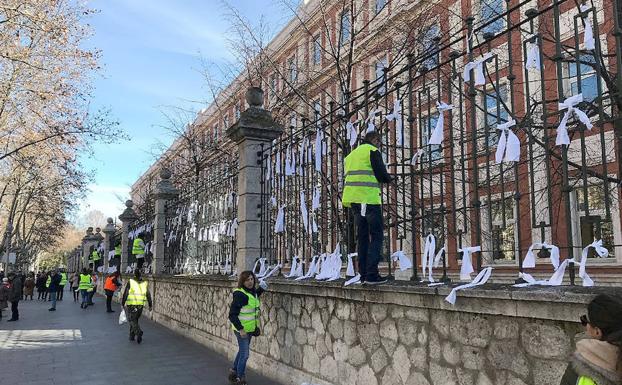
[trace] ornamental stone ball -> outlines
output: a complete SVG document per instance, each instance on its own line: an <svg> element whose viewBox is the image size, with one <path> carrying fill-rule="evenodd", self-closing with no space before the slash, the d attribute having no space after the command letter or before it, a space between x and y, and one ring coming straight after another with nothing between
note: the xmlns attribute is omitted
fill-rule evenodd
<svg viewBox="0 0 622 385"><path fill-rule="evenodd" d="M127 200L125 203L126 207L128 208L132 208L134 204L132 200Z"/></svg>
<svg viewBox="0 0 622 385"><path fill-rule="evenodd" d="M159 173L160 178L164 180L167 180L171 178L172 174L170 170L166 168L162 168Z"/></svg>
<svg viewBox="0 0 622 385"><path fill-rule="evenodd" d="M107 219L107 224L113 224L113 218L109 217Z"/></svg>
<svg viewBox="0 0 622 385"><path fill-rule="evenodd" d="M261 108L263 105L264 94L263 90L259 87L251 87L247 89L245 96L246 100L250 107L259 108Z"/></svg>

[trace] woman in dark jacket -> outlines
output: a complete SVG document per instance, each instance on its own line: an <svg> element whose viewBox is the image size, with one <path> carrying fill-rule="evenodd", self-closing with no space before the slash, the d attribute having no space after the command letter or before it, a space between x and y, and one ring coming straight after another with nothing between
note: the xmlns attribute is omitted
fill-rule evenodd
<svg viewBox="0 0 622 385"><path fill-rule="evenodd" d="M249 357L251 337L260 335L259 320L259 310L260 304L259 297L267 288L265 281L261 281L258 288L256 288L256 277L252 271L245 271L240 274L237 286L233 293L233 300L230 307L229 320L231 324L238 343L239 349L229 374L229 381L237 385L243 385L247 384L245 378L246 364Z"/></svg>
<svg viewBox="0 0 622 385"><path fill-rule="evenodd" d="M38 293L38 300L46 300L46 278L48 276L44 273L39 273L37 276L35 285L36 285Z"/></svg>
<svg viewBox="0 0 622 385"><path fill-rule="evenodd" d="M588 313L580 318L589 338L578 341L575 352L571 358L560 385L622 385L622 299L602 294L595 297L588 305Z"/></svg>

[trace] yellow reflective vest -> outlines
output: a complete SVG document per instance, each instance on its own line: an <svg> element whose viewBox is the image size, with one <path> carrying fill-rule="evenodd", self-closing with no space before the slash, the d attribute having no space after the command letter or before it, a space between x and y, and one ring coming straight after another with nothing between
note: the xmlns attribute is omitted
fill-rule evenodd
<svg viewBox="0 0 622 385"><path fill-rule="evenodd" d="M61 280L60 285L62 286L66 285L68 281L67 278L67 274L63 272L62 274L61 272Z"/></svg>
<svg viewBox="0 0 622 385"><path fill-rule="evenodd" d="M250 293L243 289L239 288L233 291L236 292L241 292L245 294L248 298L248 304L241 308L240 313L238 317L242 325L245 332L254 332L257 327L259 322L260 308L260 301L258 297ZM232 329L236 330L235 326L232 323Z"/></svg>
<svg viewBox="0 0 622 385"><path fill-rule="evenodd" d="M51 276L48 275L46 282L46 288L50 288L49 287L51 283Z"/></svg>
<svg viewBox="0 0 622 385"><path fill-rule="evenodd" d="M578 385L598 385L590 378L585 376L581 376L578 381L577 384Z"/></svg>
<svg viewBox="0 0 622 385"><path fill-rule="evenodd" d="M101 259L101 256L99 254L97 250L93 250L91 258L93 261L97 261Z"/></svg>
<svg viewBox="0 0 622 385"><path fill-rule="evenodd" d="M369 144L362 144L352 151L345 159L345 181L342 199L342 203L344 207L350 207L352 203L367 204L381 204L381 191L380 184L376 178L371 164L370 153L378 148Z"/></svg>
<svg viewBox="0 0 622 385"><path fill-rule="evenodd" d="M130 287L127 298L125 304L128 305L144 306L147 300L148 281L138 282L130 278L129 283Z"/></svg>
<svg viewBox="0 0 622 385"><path fill-rule="evenodd" d="M91 276L87 274L80 274L79 289L80 290L88 290L92 288L91 281Z"/></svg>
<svg viewBox="0 0 622 385"><path fill-rule="evenodd" d="M122 246L119 245L115 246L115 250L114 248L115 254L113 255L117 256L121 256L121 247Z"/></svg>
<svg viewBox="0 0 622 385"><path fill-rule="evenodd" d="M132 253L133 255L137 255L144 254L145 252L144 247L144 243L142 239L140 238L136 238L133 242Z"/></svg>

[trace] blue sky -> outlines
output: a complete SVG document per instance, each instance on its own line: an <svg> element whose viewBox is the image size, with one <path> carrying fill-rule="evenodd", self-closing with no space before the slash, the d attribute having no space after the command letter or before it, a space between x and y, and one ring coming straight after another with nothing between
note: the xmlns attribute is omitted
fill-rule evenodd
<svg viewBox="0 0 622 385"><path fill-rule="evenodd" d="M92 158L84 159L85 166L95 172L95 181L80 211L100 210L107 216L117 217L124 207L117 197L129 198L129 187L154 161L151 148L158 140L169 144L172 139L162 127L163 118L160 112L162 106L182 106L198 110L206 106L189 101L207 101L209 94L199 71L201 54L207 62L222 63L231 57L224 37L230 27L225 16L225 9L219 0L94 0L89 5L101 11L89 20L94 35L87 44L102 50L102 73L95 78L93 108L108 107L132 140L112 145L98 145ZM272 21L276 31L285 21L284 13L276 0L231 0L230 3L249 19L257 18L261 15Z"/></svg>

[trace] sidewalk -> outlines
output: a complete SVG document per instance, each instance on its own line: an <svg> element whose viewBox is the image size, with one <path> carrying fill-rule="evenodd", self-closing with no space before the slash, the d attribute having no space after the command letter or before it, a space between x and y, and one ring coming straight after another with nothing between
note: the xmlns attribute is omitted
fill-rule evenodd
<svg viewBox="0 0 622 385"><path fill-rule="evenodd" d="M80 309L79 303L74 303L70 292L66 290L64 301L57 302L57 312L48 312L49 302L35 301L19 301L20 320L16 322L6 322L10 316L10 309L5 309L0 324L0 383L10 385L193 385L228 385L226 377L230 363L224 357L145 318L141 318L141 326L144 331L144 338L141 345L128 341L128 324L118 326L119 305L114 305L115 313L105 313L105 299L99 296L94 299L95 305L85 310ZM251 371L246 377L251 385L279 385Z"/></svg>

